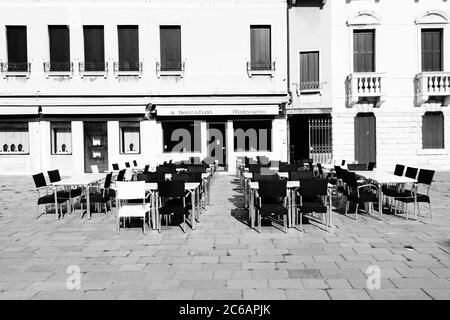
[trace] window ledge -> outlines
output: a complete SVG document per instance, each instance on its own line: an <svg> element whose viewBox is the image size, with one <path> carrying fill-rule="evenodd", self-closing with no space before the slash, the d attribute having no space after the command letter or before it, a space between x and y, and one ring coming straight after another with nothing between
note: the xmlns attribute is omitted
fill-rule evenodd
<svg viewBox="0 0 450 320"><path fill-rule="evenodd" d="M55 156L67 155L71 155L73 154L68 152L66 153L60 152L62 153L53 153L50 155Z"/></svg>
<svg viewBox="0 0 450 320"><path fill-rule="evenodd" d="M108 73L107 71L80 71L80 76L83 80L84 77L104 77L106 80Z"/></svg>
<svg viewBox="0 0 450 320"><path fill-rule="evenodd" d="M256 76L268 76L273 77L275 73L275 71L273 70L248 70L248 75L249 77Z"/></svg>
<svg viewBox="0 0 450 320"><path fill-rule="evenodd" d="M50 71L46 72L46 77L47 79L51 77L67 77L72 78L73 76L73 72L71 71Z"/></svg>
<svg viewBox="0 0 450 320"><path fill-rule="evenodd" d="M121 77L132 76L136 77L141 78L142 74L142 72L140 71L116 71L115 74L116 78Z"/></svg>
<svg viewBox="0 0 450 320"><path fill-rule="evenodd" d="M0 152L0 155L29 155L29 152L2 152L4 151Z"/></svg>
<svg viewBox="0 0 450 320"><path fill-rule="evenodd" d="M16 72L3 72L3 78L6 79L8 77L26 77L24 78L29 79L30 75L30 72L26 71L18 71Z"/></svg>
<svg viewBox="0 0 450 320"><path fill-rule="evenodd" d="M444 149L418 149L417 152L418 155L447 155L449 154L448 150Z"/></svg>
<svg viewBox="0 0 450 320"><path fill-rule="evenodd" d="M158 70L157 75L159 79L161 76L177 76L183 78L184 74L184 71L180 70L176 70L178 71L159 71Z"/></svg>

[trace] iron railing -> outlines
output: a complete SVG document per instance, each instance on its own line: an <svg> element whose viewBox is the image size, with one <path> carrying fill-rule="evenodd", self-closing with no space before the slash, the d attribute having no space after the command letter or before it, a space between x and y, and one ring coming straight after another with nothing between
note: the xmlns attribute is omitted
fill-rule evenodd
<svg viewBox="0 0 450 320"><path fill-rule="evenodd" d="M156 62L156 71L159 72L175 72L179 71L180 72L184 72L185 70L185 64L184 62L170 63L164 63Z"/></svg>
<svg viewBox="0 0 450 320"><path fill-rule="evenodd" d="M143 63L141 62L127 61L120 61L118 62L114 62L114 72L124 72L122 71L129 72L142 72L143 68Z"/></svg>
<svg viewBox="0 0 450 320"><path fill-rule="evenodd" d="M73 72L73 63L71 62L44 62L44 72Z"/></svg>
<svg viewBox="0 0 450 320"><path fill-rule="evenodd" d="M31 63L25 62L2 62L0 65L1 72L31 72Z"/></svg>
<svg viewBox="0 0 450 320"><path fill-rule="evenodd" d="M82 72L108 72L108 63L106 62L79 62L79 71Z"/></svg>
<svg viewBox="0 0 450 320"><path fill-rule="evenodd" d="M332 158L332 118L322 117L320 118L311 118L308 123L309 129L309 135L310 139L309 143L310 149L310 159L313 159L314 162L323 163L329 163Z"/></svg>
<svg viewBox="0 0 450 320"><path fill-rule="evenodd" d="M321 83L318 81L304 81L300 82L299 90L301 91L314 90L318 90L322 89Z"/></svg>
<svg viewBox="0 0 450 320"><path fill-rule="evenodd" d="M263 61L250 61L252 62L247 62L247 70L250 71L275 71L275 61L271 62Z"/></svg>

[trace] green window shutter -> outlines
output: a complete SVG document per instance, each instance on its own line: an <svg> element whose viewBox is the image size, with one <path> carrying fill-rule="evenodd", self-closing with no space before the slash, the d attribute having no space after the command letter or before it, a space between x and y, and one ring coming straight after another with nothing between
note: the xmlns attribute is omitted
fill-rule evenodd
<svg viewBox="0 0 450 320"><path fill-rule="evenodd" d="M422 56L422 71L426 72L429 71L442 71L442 29L422 29L421 34Z"/></svg>
<svg viewBox="0 0 450 320"><path fill-rule="evenodd" d="M119 70L139 70L139 49L138 30L138 26L118 26L119 52Z"/></svg>
<svg viewBox="0 0 450 320"><path fill-rule="evenodd" d="M181 70L181 26L160 26L160 48L161 66L161 70L165 71L176 70Z"/></svg>
<svg viewBox="0 0 450 320"><path fill-rule="evenodd" d="M85 26L83 31L84 35L84 51L85 71L99 71L104 70L105 55L104 52L104 26Z"/></svg>
<svg viewBox="0 0 450 320"><path fill-rule="evenodd" d="M251 26L250 31L250 35L251 41L250 45L251 49L251 69L256 70L269 70L271 67L271 26Z"/></svg>

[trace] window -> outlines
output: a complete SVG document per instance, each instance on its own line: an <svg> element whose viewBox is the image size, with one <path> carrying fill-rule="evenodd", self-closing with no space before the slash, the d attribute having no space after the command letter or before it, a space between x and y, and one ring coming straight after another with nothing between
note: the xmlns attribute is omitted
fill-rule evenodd
<svg viewBox="0 0 450 320"><path fill-rule="evenodd" d="M259 121L234 121L233 125L234 127L234 150L238 152L247 151L271 151L271 147L272 121L270 120L263 121L257 120Z"/></svg>
<svg viewBox="0 0 450 320"><path fill-rule="evenodd" d="M136 154L140 153L140 123L136 121L134 122L119 122L120 134L120 154Z"/></svg>
<svg viewBox="0 0 450 320"><path fill-rule="evenodd" d="M48 26L49 33L50 59L49 71L70 71L70 49L69 30L68 26Z"/></svg>
<svg viewBox="0 0 450 320"><path fill-rule="evenodd" d="M201 152L201 136L200 121L168 121L162 123L163 137L163 152Z"/></svg>
<svg viewBox="0 0 450 320"><path fill-rule="evenodd" d="M51 155L64 154L71 154L72 152L71 126L71 122L51 122L50 126L51 126Z"/></svg>
<svg viewBox="0 0 450 320"><path fill-rule="evenodd" d="M5 122L0 124L0 147L1 145L0 153L8 153L25 154L29 153L28 127L28 122Z"/></svg>
<svg viewBox="0 0 450 320"><path fill-rule="evenodd" d="M28 71L27 46L27 33L26 26L6 26L7 34L7 45L8 67L8 71L12 72L19 71Z"/></svg>
<svg viewBox="0 0 450 320"><path fill-rule="evenodd" d="M354 72L375 72L375 30L354 30L353 50L354 52Z"/></svg>
<svg viewBox="0 0 450 320"><path fill-rule="evenodd" d="M182 69L181 54L181 30L180 26L160 26L160 39L161 71L178 71Z"/></svg>
<svg viewBox="0 0 450 320"><path fill-rule="evenodd" d="M83 26L84 44L84 71L106 71L105 65L104 42L104 26Z"/></svg>
<svg viewBox="0 0 450 320"><path fill-rule="evenodd" d="M271 70L271 26L251 26L251 55L250 70Z"/></svg>
<svg viewBox="0 0 450 320"><path fill-rule="evenodd" d="M442 39L443 29L422 29L421 34L422 60L422 71L427 72L438 71L442 71L443 52L442 51Z"/></svg>
<svg viewBox="0 0 450 320"><path fill-rule="evenodd" d="M422 141L423 149L444 149L444 117L442 112L426 112L422 119Z"/></svg>
<svg viewBox="0 0 450 320"><path fill-rule="evenodd" d="M318 50L313 52L300 52L300 90L305 90L318 89L320 88L319 75L319 54Z"/></svg>
<svg viewBox="0 0 450 320"><path fill-rule="evenodd" d="M138 30L138 26L118 26L119 57L119 71L139 71L139 49Z"/></svg>

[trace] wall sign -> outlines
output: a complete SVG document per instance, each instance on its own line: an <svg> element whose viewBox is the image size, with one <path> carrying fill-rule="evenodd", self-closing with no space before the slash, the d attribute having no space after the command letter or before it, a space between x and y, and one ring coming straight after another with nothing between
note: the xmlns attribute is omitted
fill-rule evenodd
<svg viewBox="0 0 450 320"><path fill-rule="evenodd" d="M279 109L278 105L179 105L173 106L161 105L156 107L157 116L207 116L230 115L238 116L257 115L279 115Z"/></svg>

